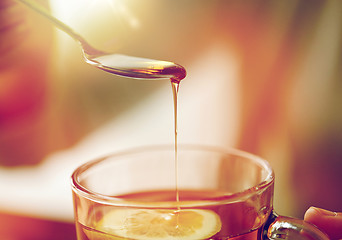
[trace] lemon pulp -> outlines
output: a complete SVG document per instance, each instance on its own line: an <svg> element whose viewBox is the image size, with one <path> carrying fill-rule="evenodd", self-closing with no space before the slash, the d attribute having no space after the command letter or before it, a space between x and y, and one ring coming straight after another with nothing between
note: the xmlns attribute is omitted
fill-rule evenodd
<svg viewBox="0 0 342 240"><path fill-rule="evenodd" d="M172 240L199 240L209 238L221 230L221 222L219 216L214 212L209 210L195 209L169 210L162 209L158 210L154 209L117 209L106 213L102 219L96 224L95 228L99 231L113 235L113 239L117 239L156 240L163 240L167 239Z"/></svg>

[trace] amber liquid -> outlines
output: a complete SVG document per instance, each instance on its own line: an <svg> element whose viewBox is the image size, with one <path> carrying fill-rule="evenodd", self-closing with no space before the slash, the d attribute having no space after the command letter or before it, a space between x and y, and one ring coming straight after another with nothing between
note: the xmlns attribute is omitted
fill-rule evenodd
<svg viewBox="0 0 342 240"><path fill-rule="evenodd" d="M257 240L262 226L268 217L267 213L257 212L255 206L251 205L250 201L246 200L247 201L233 202L225 204L212 205L197 207L191 207L191 209L205 209L215 212L220 218L222 224L221 231L206 240L222 240L226 239L235 240ZM76 223L76 226L79 240L98 240L121 239L125 239L107 233L96 230L96 224L101 221L102 217L108 212L115 210L115 207L106 206L106 209L100 204L95 204L89 212L88 222L84 225L80 223ZM211 191L179 190L180 204L187 201L195 202L210 201L222 201L227 200L228 203L231 196L222 196L222 192ZM118 196L125 199L150 202L174 202L174 189L170 190L166 190L145 192L138 192ZM168 209L177 210L177 207L171 207ZM267 194L272 194L272 191L264 193ZM186 209L185 205L182 209Z"/></svg>
<svg viewBox="0 0 342 240"><path fill-rule="evenodd" d="M176 201L179 202L180 198L179 200L178 180L178 118L178 97L179 81L174 79L171 79L172 91L173 91L174 107L174 132L175 140L174 138L175 146L175 178L176 182L175 183Z"/></svg>

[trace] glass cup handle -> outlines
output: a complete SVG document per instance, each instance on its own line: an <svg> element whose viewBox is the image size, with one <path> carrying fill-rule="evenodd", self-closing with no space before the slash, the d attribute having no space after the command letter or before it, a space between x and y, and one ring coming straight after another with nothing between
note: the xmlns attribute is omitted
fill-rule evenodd
<svg viewBox="0 0 342 240"><path fill-rule="evenodd" d="M262 239L265 240L289 239L304 240L329 240L329 237L315 226L302 220L297 219L288 217L280 216L275 213L272 213L264 227L262 234Z"/></svg>

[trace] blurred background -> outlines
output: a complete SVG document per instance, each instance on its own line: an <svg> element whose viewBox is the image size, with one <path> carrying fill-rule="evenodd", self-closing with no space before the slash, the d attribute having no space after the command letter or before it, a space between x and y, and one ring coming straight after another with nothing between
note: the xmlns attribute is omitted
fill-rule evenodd
<svg viewBox="0 0 342 240"><path fill-rule="evenodd" d="M36 1L50 8L52 14L71 26L93 45L103 50L135 56L176 62L186 67L188 76L181 83L179 93L179 143L197 143L238 148L257 154L268 160L275 170L276 180L274 205L278 213L301 218L308 207L313 205L335 211L342 211L342 194L340 185L342 176L342 2L337 0L325 1L290 0L286 1L202 0L177 1L171 0L56 0ZM1 0L0 5L0 192L0 221L4 223L9 215L21 216L63 224L73 222L73 213L69 179L73 170L81 163L112 152L137 146L160 143L174 143L173 103L170 81L142 81L114 76L92 67L84 62L79 45L67 35L52 27L47 21L13 0ZM42 236L16 238L10 230L0 227L7 239L55 239Z"/></svg>

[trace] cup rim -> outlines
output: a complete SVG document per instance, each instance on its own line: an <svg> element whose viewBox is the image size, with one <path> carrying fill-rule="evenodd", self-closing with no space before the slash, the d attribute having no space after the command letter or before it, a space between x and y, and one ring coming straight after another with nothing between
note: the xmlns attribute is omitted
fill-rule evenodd
<svg viewBox="0 0 342 240"><path fill-rule="evenodd" d="M71 184L72 190L78 195L95 202L107 205L146 208L159 208L182 207L186 208L189 207L197 207L213 205L220 205L234 201L246 199L252 195L263 191L274 183L274 171L269 162L262 158L251 153L234 148L224 148L215 146L194 144L180 144L177 146L178 150L187 149L199 149L207 151L220 152L233 155L240 156L247 158L252 158L268 172L267 176L259 184L238 192L229 195L229 199L219 200L209 200L185 202L182 201L177 203L168 201L155 202L139 201L128 200L99 193L93 191L84 187L78 179L78 176L93 166L104 161L110 157L120 159L121 156L138 153L147 152L158 149L159 150L169 150L173 147L174 150L175 145L165 144L167 145L151 145L132 148L126 150L120 151L100 157L82 164L74 170L71 176Z"/></svg>

